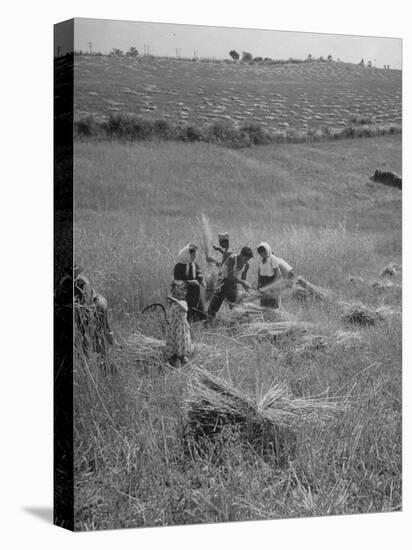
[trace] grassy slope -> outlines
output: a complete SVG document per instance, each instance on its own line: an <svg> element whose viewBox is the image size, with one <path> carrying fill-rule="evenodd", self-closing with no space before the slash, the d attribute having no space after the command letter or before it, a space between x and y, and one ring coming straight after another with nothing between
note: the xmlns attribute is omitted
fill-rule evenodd
<svg viewBox="0 0 412 550"><path fill-rule="evenodd" d="M252 148L243 152L202 144L153 143L136 145L76 143L76 254L95 284L107 295L116 315L133 313L166 291L177 251L190 240L200 242L199 214L203 211L210 217L214 230L230 230L234 249L246 243L254 248L261 239L269 241L276 252L288 259L301 274L322 284L340 288L343 282L333 282L344 273L376 273L385 262L400 256L401 198L399 191L378 184L368 185L368 178L376 168L401 171L401 137L390 137L317 144Z"/></svg>

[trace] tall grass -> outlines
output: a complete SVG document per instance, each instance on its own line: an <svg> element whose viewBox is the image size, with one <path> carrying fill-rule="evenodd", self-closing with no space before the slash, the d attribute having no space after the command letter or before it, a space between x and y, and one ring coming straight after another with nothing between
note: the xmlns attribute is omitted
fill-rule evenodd
<svg viewBox="0 0 412 550"><path fill-rule="evenodd" d="M355 146L345 150L358 175L347 176L342 167L337 145L316 149L303 146L283 147L275 152L270 148L256 154L244 155L207 145L189 145L167 144L163 146L114 146L110 149L107 144L79 144L76 150L76 181L75 192L76 210L75 255L94 283L108 298L115 317L134 314L144 306L164 295L169 284L177 252L186 244L193 241L201 245L203 238L203 228L198 218L203 210L209 216L212 232L230 231L231 245L235 250L246 244L254 248L263 240L270 242L275 253L289 261L300 274L322 286L342 287L342 273L349 275L365 271L376 272L393 257L393 247L385 249L387 241L399 242L400 219L392 219L401 199L398 190L384 189L371 200L371 192L361 179L362 170L367 178L369 165L373 166L373 155L385 156L384 150L371 142L363 151ZM256 259L251 262L250 279L256 280ZM202 269L209 269L202 256L198 257ZM393 154L392 143L388 142L388 157Z"/></svg>
<svg viewBox="0 0 412 550"><path fill-rule="evenodd" d="M76 525L78 529L88 529L197 523L399 510L401 503L401 427L400 392L400 327L393 325L389 328L365 329L364 337L372 341L366 352L361 348L352 348L352 353L343 353L339 346L327 353L316 352L311 356L296 358L292 343L279 350L268 343L249 348L225 341L226 359L209 362L207 368L253 396L256 391L267 389L274 378L286 381L296 396L331 395L352 396L352 406L332 423L321 428L308 423L299 430L295 453L280 467L276 456L263 458L255 451L242 446L235 428L229 428L200 452L188 453L185 444L185 424L184 407L190 370L160 372L144 370L137 364L123 364L114 377L103 377L96 363L79 367L76 377L75 452L76 460ZM214 346L222 346L217 335Z"/></svg>
<svg viewBox="0 0 412 550"><path fill-rule="evenodd" d="M295 450L280 464L277 456L267 456L243 445L235 427L224 429L217 439L199 448L187 445L185 402L190 386L191 367L173 370L116 356L117 372L103 374L97 355L75 363L75 501L77 530L198 523L400 510L402 503L401 468L401 323L398 317L356 330L359 339L298 353L293 338L277 342L267 339L240 338L223 330L193 330L193 341L209 346L210 354L196 356L194 361L254 398L265 392L274 380L286 382L295 397L332 396L350 399L350 407L324 426L306 422L299 431ZM340 143L248 150L247 155L204 144L118 145L78 143L76 149L76 217L75 254L96 288L108 297L117 335L127 335L141 325L140 307L165 296L177 251L189 241L201 242L203 228L198 216L205 211L213 232L230 231L232 248L265 240L306 278L333 291L333 301L309 306L285 300L285 307L301 319L314 323L318 334L331 334L336 330L353 330L343 324L337 300L358 300L376 307L384 298L389 305L400 305L400 295L348 282L349 274L373 279L390 259L401 263L400 232L400 192L390 188L371 189L362 183L377 162L400 164L399 142L385 138L379 145L372 140L356 146ZM249 281L256 282L256 257L251 264Z"/></svg>

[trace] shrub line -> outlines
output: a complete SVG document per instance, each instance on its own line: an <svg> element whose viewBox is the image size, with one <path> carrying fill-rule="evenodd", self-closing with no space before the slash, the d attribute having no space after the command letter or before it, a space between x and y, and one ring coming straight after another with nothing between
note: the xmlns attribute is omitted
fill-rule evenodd
<svg viewBox="0 0 412 550"><path fill-rule="evenodd" d="M106 120L98 121L91 115L74 122L74 139L95 138L104 140L135 141L153 141L151 140L213 143L235 148L243 148L255 145L261 145L285 143L298 143L315 142L336 139L371 137L402 133L402 126L394 124L386 125L367 124L362 120L360 125L352 125L337 129L332 129L326 126L313 130L304 131L294 130L267 130L257 123L245 123L240 126L236 126L229 122L225 123L218 122L203 126L198 126L187 124L172 123L164 119L158 119L154 120L142 117L118 114L111 114Z"/></svg>

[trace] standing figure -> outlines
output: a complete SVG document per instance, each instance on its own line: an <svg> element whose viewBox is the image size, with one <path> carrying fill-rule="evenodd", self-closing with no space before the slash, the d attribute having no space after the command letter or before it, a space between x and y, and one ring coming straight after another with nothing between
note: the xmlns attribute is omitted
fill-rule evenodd
<svg viewBox="0 0 412 550"><path fill-rule="evenodd" d="M209 264L215 264L218 268L218 273L212 272L206 279L206 287L205 298L207 299L211 298L216 289L220 284L222 280L221 274L223 266L232 253L229 247L229 234L225 232L223 233L217 233L218 238L219 246L213 246L214 250L221 253L222 256L220 260L217 260L212 257L207 255L206 259Z"/></svg>
<svg viewBox="0 0 412 550"><path fill-rule="evenodd" d="M186 293L186 283L182 281L175 281L172 283L171 294L168 298L169 305L168 316L168 322L166 330L166 337L165 354L166 358L171 365L175 366L186 363L189 355L193 354L193 346L191 342L190 329L187 319L188 306L185 299Z"/></svg>
<svg viewBox="0 0 412 550"><path fill-rule="evenodd" d="M213 319L216 315L222 304L225 299L231 304L236 303L238 296L238 285L242 285L245 290L249 290L250 286L246 279L249 266L249 261L253 256L252 250L248 247L243 247L238 255L233 254L227 259L222 267L221 274L222 279L219 286L213 295L208 310L208 319Z"/></svg>
<svg viewBox="0 0 412 550"><path fill-rule="evenodd" d="M275 282L282 278L292 281L294 275L293 268L284 260L275 256L272 252L270 245L266 242L262 242L257 246L257 251L259 255L258 274L258 289L260 289ZM279 308L281 303L279 295L272 295L268 294L261 297L261 305L268 307Z"/></svg>
<svg viewBox="0 0 412 550"><path fill-rule="evenodd" d="M200 292L200 287L204 285L203 280L203 276L198 264L195 261L197 250L197 245L190 243L179 252L176 265L174 267L174 281L186 281L186 300L188 309L187 316L188 321L192 322L205 319L204 307Z"/></svg>
<svg viewBox="0 0 412 550"><path fill-rule="evenodd" d="M218 238L219 246L213 246L213 249L221 253L222 257L220 261L216 260L208 255L207 259L208 263L213 263L220 268L221 268L227 259L233 252L229 249L229 234L225 232L226 233L218 233Z"/></svg>

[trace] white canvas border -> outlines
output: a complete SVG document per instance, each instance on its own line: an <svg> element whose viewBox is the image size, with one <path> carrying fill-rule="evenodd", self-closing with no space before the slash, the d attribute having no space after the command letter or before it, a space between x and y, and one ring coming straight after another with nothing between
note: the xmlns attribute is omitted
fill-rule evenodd
<svg viewBox="0 0 412 550"><path fill-rule="evenodd" d="M258 545L316 548L363 548L405 548L410 506L410 478L407 466L410 455L410 431L408 397L410 386L410 376L404 359L405 462L404 513L204 526L116 531L74 535L52 526L26 509L52 507L52 232L52 24L74 16L304 31L404 37L404 181L408 182L409 170L407 155L410 121L407 99L410 95L410 32L406 2L395 1L381 6L372 1L332 3L325 1L300 2L280 7L278 3L255 1L246 5L236 1L198 3L185 1L177 3L156 0L144 5L140 2L120 1L113 4L87 0L74 0L64 6L48 1L40 3L16 2L2 9L6 30L2 37L4 57L2 76L6 125L2 128L3 166L1 213L2 233L2 287L6 310L1 313L3 342L2 367L2 479L2 517L6 536L17 547L41 542L43 548L82 546L102 549L124 544L157 547L223 547L227 545L247 548ZM409 271L410 245L407 238L409 223L404 215L404 276L406 282ZM407 312L404 317L404 357L410 358L408 339L410 329L409 316ZM410 209L408 187L404 191L404 214ZM409 313L410 293L405 285L405 305Z"/></svg>

